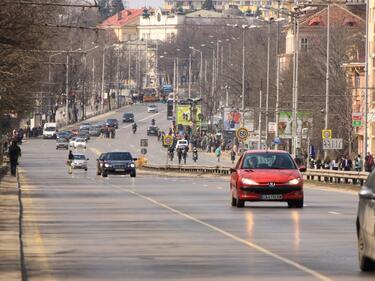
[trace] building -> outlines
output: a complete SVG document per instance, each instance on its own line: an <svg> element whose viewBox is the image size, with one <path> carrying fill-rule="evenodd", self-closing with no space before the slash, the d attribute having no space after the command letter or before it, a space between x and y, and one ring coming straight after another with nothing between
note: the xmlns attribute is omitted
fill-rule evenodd
<svg viewBox="0 0 375 281"><path fill-rule="evenodd" d="M143 13L143 9L125 9L108 18L101 23L98 27L105 30L113 31L117 38L119 42L126 41L130 41L137 40L139 36L138 35L138 31L137 27L140 22L141 16Z"/></svg>
<svg viewBox="0 0 375 281"><path fill-rule="evenodd" d="M368 113L369 111L368 118L368 151L373 154L375 153L375 109L374 105L375 99L374 93L375 81L375 44L374 40L375 32L375 1L368 1L369 5L368 26L368 77Z"/></svg>

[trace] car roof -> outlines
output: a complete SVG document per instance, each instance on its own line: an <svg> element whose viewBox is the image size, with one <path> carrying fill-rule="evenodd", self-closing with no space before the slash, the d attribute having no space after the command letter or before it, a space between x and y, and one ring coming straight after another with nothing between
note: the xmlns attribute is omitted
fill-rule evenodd
<svg viewBox="0 0 375 281"><path fill-rule="evenodd" d="M247 154L264 153L277 154L275 153L280 154L286 154L290 155L289 152L282 150L261 150L257 149L259 150L248 150L244 153Z"/></svg>
<svg viewBox="0 0 375 281"><path fill-rule="evenodd" d="M124 116L126 114L130 114L134 115L134 113L132 112L124 112Z"/></svg>

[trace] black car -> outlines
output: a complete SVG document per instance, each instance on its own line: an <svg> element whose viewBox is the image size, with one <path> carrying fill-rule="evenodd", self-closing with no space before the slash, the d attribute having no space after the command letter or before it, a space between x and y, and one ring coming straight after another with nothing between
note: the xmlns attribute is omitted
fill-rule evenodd
<svg viewBox="0 0 375 281"><path fill-rule="evenodd" d="M359 266L362 271L375 271L375 169L369 176L366 181L359 193L359 200L357 217L356 226L358 242L358 248Z"/></svg>
<svg viewBox="0 0 375 281"><path fill-rule="evenodd" d="M101 153L99 157L97 159L97 175L101 175L102 171L102 168L104 164L104 158L106 154L107 153Z"/></svg>
<svg viewBox="0 0 375 281"><path fill-rule="evenodd" d="M134 122L134 114L131 112L125 112L123 115L122 119L124 123L127 122Z"/></svg>
<svg viewBox="0 0 375 281"><path fill-rule="evenodd" d="M106 124L106 125L110 127L115 127L113 128L118 129L118 120L116 119L107 119Z"/></svg>
<svg viewBox="0 0 375 281"><path fill-rule="evenodd" d="M100 156L97 160L97 174L103 177L107 177L109 173L110 174L124 174L122 175L130 174L131 177L136 177L136 166L134 161L138 159L132 157L131 153L127 152L108 152L100 158Z"/></svg>
<svg viewBox="0 0 375 281"><path fill-rule="evenodd" d="M158 132L159 130L157 126L149 126L147 130L147 135L149 136L154 135L152 136L157 136L158 134Z"/></svg>
<svg viewBox="0 0 375 281"><path fill-rule="evenodd" d="M61 131L56 134L56 139L68 139L68 140L74 135L69 131Z"/></svg>

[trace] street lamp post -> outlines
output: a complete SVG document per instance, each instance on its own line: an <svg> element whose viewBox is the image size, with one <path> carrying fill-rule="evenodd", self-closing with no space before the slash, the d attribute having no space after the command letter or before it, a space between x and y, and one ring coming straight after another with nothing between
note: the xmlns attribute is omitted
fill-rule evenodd
<svg viewBox="0 0 375 281"><path fill-rule="evenodd" d="M328 4L327 11L327 41L326 70L326 82L325 111L325 130L329 129L328 128L329 108L329 87L330 73L329 75L330 67L330 40L330 4ZM324 157L326 160L327 156L327 150L325 150L324 153Z"/></svg>

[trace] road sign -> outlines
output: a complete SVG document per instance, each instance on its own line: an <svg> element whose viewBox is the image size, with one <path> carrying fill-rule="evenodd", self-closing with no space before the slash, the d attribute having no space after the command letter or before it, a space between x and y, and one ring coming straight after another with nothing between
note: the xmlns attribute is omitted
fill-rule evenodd
<svg viewBox="0 0 375 281"><path fill-rule="evenodd" d="M268 125L268 132L271 133L276 133L276 122L269 122Z"/></svg>
<svg viewBox="0 0 375 281"><path fill-rule="evenodd" d="M173 143L173 136L169 135L165 135L163 139L163 145L166 146L171 146Z"/></svg>
<svg viewBox="0 0 375 281"><path fill-rule="evenodd" d="M323 139L323 149L326 150L339 150L343 149L343 139L341 138L333 138L329 139Z"/></svg>
<svg viewBox="0 0 375 281"><path fill-rule="evenodd" d="M330 130L322 130L322 138L325 139L331 139L332 137L332 130L328 129Z"/></svg>
<svg viewBox="0 0 375 281"><path fill-rule="evenodd" d="M275 137L275 140L274 138L273 143L278 145L281 144L281 139L279 137Z"/></svg>
<svg viewBox="0 0 375 281"><path fill-rule="evenodd" d="M237 129L236 134L237 138L241 141L245 141L249 136L249 131L245 128L242 127L242 128Z"/></svg>
<svg viewBox="0 0 375 281"><path fill-rule="evenodd" d="M148 147L148 139L141 139L140 142L140 146L143 147Z"/></svg>
<svg viewBox="0 0 375 281"><path fill-rule="evenodd" d="M353 120L352 122L352 126L355 127L361 127L362 125L362 120Z"/></svg>
<svg viewBox="0 0 375 281"><path fill-rule="evenodd" d="M141 152L142 155L146 155L147 153L147 149L146 148L142 148L141 151Z"/></svg>

